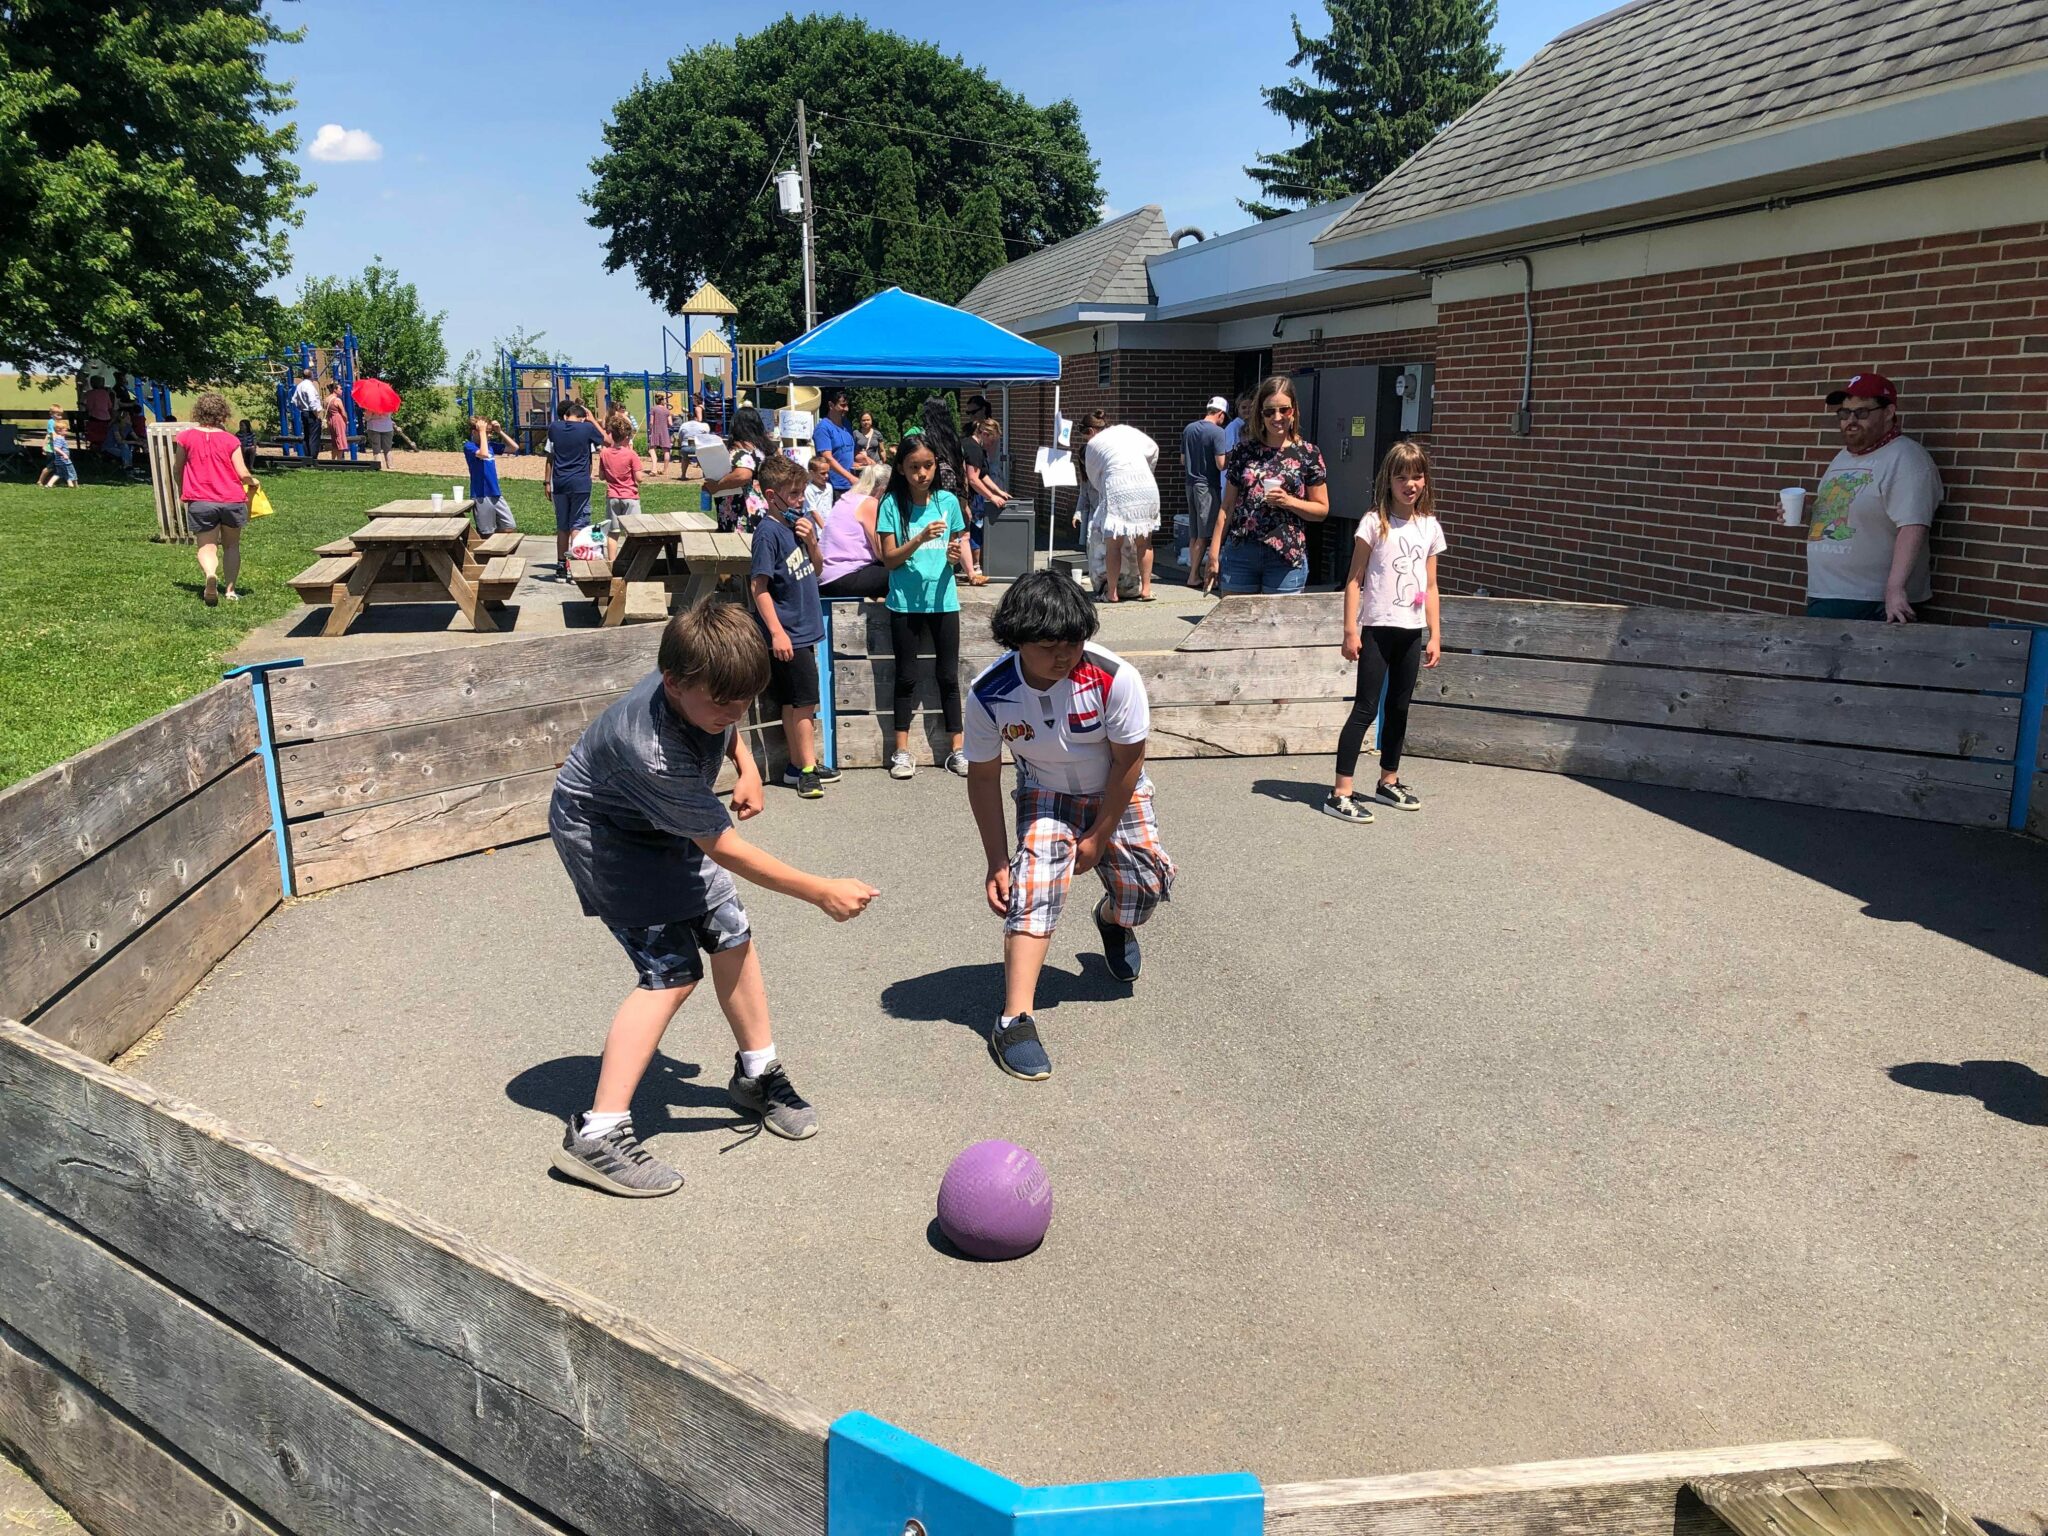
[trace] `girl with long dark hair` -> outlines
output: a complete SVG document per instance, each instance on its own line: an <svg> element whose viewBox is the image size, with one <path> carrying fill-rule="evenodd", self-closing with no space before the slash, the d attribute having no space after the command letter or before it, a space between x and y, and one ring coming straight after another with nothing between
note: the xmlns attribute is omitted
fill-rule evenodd
<svg viewBox="0 0 2048 1536"><path fill-rule="evenodd" d="M957 495L936 486L939 458L921 430L903 435L888 488L876 516L883 563L889 570L887 597L895 665L894 700L894 747L889 770L892 779L909 779L916 772L909 738L926 648L931 649L950 750L944 766L961 777L966 775L959 661L959 599L947 548L965 533L965 518Z"/></svg>

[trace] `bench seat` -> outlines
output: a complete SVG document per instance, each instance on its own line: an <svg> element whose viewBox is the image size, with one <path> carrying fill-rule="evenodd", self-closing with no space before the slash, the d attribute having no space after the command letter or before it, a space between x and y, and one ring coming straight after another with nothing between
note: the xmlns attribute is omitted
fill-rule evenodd
<svg viewBox="0 0 2048 1536"><path fill-rule="evenodd" d="M526 562L522 557L501 555L489 560L476 583L480 598L486 602L502 602L509 599L524 575Z"/></svg>
<svg viewBox="0 0 2048 1536"><path fill-rule="evenodd" d="M601 601L609 594L611 575L610 561L602 560L573 560L567 561L569 577L582 591L586 597L596 601Z"/></svg>
<svg viewBox="0 0 2048 1536"><path fill-rule="evenodd" d="M473 548L472 553L475 558L484 560L517 555L521 546L522 537L516 530L494 534L482 540Z"/></svg>
<svg viewBox="0 0 2048 1536"><path fill-rule="evenodd" d="M360 556L353 554L343 556L325 556L293 578L289 584L308 605L319 606L331 603L334 586L348 581L358 567Z"/></svg>
<svg viewBox="0 0 2048 1536"><path fill-rule="evenodd" d="M357 552L351 539L343 538L317 546L315 552L316 556L323 558L339 558L353 555Z"/></svg>

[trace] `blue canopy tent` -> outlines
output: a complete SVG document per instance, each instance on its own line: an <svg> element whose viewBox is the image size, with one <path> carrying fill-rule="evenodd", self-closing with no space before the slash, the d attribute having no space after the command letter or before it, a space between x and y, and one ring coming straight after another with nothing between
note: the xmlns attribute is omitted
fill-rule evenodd
<svg viewBox="0 0 2048 1536"><path fill-rule="evenodd" d="M842 383L922 385L1058 382L1060 356L976 315L891 287L761 358L754 367L756 384L766 386L800 380L825 380Z"/></svg>

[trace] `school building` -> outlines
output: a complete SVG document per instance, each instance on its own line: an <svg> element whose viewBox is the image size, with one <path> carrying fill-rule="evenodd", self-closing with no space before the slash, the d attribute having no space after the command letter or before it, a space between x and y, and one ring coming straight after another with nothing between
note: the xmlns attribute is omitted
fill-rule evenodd
<svg viewBox="0 0 2048 1536"><path fill-rule="evenodd" d="M1102 409L1155 438L1168 518L1183 507L1180 432L1212 394L1234 396L1271 370L1296 375L1308 428L1328 459L1338 516L1363 510L1379 455L1400 434L1430 446L1452 546L1443 574L1451 591L1790 613L1804 602L1804 534L1773 522L1777 487L1813 483L1841 442L1822 396L1861 368L1885 372L1901 387L1900 424L1934 454L1948 493L1934 530L1934 618L2048 622L2048 2L1951 0L1873 10L1804 0L1640 0L1565 33L1378 185L1356 197L1209 239L1149 205L996 270L962 304L1062 354L1061 413ZM1012 391L1010 454L1018 489L1032 489L1031 453L1051 432L1052 389ZM1329 581L1353 530L1336 519L1310 552Z"/></svg>

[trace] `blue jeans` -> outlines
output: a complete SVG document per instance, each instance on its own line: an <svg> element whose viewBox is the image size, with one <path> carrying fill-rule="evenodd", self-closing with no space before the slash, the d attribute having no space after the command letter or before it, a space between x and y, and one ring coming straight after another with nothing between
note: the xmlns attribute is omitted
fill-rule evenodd
<svg viewBox="0 0 2048 1536"><path fill-rule="evenodd" d="M1276 551L1261 542L1247 539L1226 541L1221 552L1221 581L1224 594L1293 594L1304 590L1308 574L1307 561L1292 565Z"/></svg>

